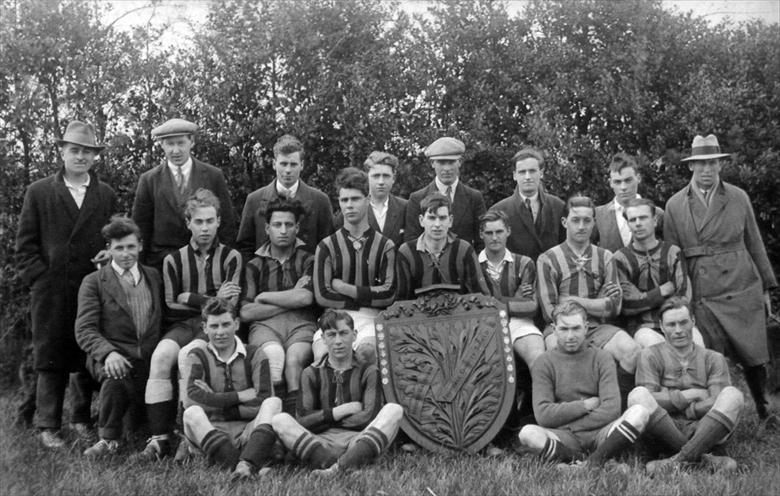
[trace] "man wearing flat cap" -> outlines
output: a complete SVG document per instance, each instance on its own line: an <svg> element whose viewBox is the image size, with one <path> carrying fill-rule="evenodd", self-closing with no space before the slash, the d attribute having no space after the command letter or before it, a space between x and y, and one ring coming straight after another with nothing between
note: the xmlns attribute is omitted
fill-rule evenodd
<svg viewBox="0 0 780 496"><path fill-rule="evenodd" d="M235 227L236 217L223 173L216 167L198 160L191 156L191 149L194 143L193 135L198 129L197 124L181 119L171 119L152 130L152 137L160 143L166 158L166 162L142 174L138 183L133 209L133 219L141 230L145 263L160 270L165 256L187 244L191 236L182 214L184 201L197 190L203 188L210 190L218 197L221 208L221 219L218 235L221 242L232 245L235 239Z"/></svg>
<svg viewBox="0 0 780 496"><path fill-rule="evenodd" d="M770 309L769 290L778 284L767 256L748 195L741 189L720 179L722 160L730 155L721 152L717 139L713 134L706 137L696 136L693 141L691 156L684 159L692 173L691 182L668 200L664 217L664 237L667 242L678 245L682 250L692 284L694 318L704 337L708 348L722 353L729 352L743 365L748 386L755 401L757 413L762 420L770 417L765 392L766 375L765 364L769 361L766 328L766 317Z"/></svg>
<svg viewBox="0 0 780 496"><path fill-rule="evenodd" d="M405 223L407 200L391 194L398 165L398 159L393 155L379 151L372 151L364 163L364 169L368 176L370 208L368 212L368 218L369 226L386 237L392 240L397 248L404 242ZM343 216L340 212L336 214L334 223L337 229L343 226Z"/></svg>
<svg viewBox="0 0 780 496"><path fill-rule="evenodd" d="M35 182L27 188L21 213L16 240L16 251L19 277L31 287L31 310L34 356L37 375L36 408L38 414L36 425L40 430L40 439L46 448L61 448L65 445L60 433L64 397L70 374L73 403L70 410L72 426L78 436L84 438L89 430L92 382L85 367L86 357L76 342L74 331L79 286L84 277L96 269L94 263L105 258L104 245L100 232L117 208L117 198L113 190L99 179L92 169L96 157L104 147L97 144L94 128L89 124L72 120L58 143L64 166L55 174Z"/></svg>
<svg viewBox="0 0 780 496"><path fill-rule="evenodd" d="M450 137L443 137L436 140L425 150L425 154L436 174L434 181L427 186L411 194L406 213L406 224L404 237L406 241L416 239L421 235L423 230L420 224L420 204L423 199L434 193L440 193L450 198L451 204L451 212L454 219L450 231L461 239L468 242L478 251L481 247L482 242L479 236L479 219L486 211L486 206L482 194L477 190L466 185L459 181L459 174L463 155L465 151L465 145L460 140Z"/></svg>

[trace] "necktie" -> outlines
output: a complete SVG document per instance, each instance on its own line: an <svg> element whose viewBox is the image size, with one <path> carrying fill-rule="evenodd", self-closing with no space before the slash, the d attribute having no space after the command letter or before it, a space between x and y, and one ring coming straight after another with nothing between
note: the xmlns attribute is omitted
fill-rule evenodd
<svg viewBox="0 0 780 496"><path fill-rule="evenodd" d="M445 191L445 195L453 202L452 193L452 186L448 185Z"/></svg>
<svg viewBox="0 0 780 496"><path fill-rule="evenodd" d="M132 286L135 286L135 280L130 270L125 270L122 274L122 278L128 283Z"/></svg>
<svg viewBox="0 0 780 496"><path fill-rule="evenodd" d="M711 188L710 190L703 190L701 191L703 196L705 205L709 206Z"/></svg>
<svg viewBox="0 0 780 496"><path fill-rule="evenodd" d="M281 189L279 193L279 197L280 196L287 199L293 199L294 197L292 190L284 187L281 187Z"/></svg>
<svg viewBox="0 0 780 496"><path fill-rule="evenodd" d="M531 213L532 218L534 218L534 215L532 207L531 200L528 198L526 198L525 201L525 205L530 213Z"/></svg>
<svg viewBox="0 0 780 496"><path fill-rule="evenodd" d="M175 179L176 185L180 193L183 191L184 187L184 178L182 170L182 166L177 166L176 168Z"/></svg>

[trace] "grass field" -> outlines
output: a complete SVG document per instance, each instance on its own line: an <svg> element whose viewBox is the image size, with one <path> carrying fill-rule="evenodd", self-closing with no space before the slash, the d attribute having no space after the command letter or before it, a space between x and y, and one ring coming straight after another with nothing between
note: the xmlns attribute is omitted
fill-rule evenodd
<svg viewBox="0 0 780 496"><path fill-rule="evenodd" d="M621 495L780 495L780 431L768 431L759 426L751 402L726 451L739 462L739 472L731 474L712 474L697 468L653 478L645 474L643 457L636 452L623 456L633 471L628 475L602 470L594 470L573 474L559 473L553 466L540 464L533 456L510 453L494 458L475 455L443 456L419 451L411 454L396 450L384 455L375 466L329 478L319 478L300 468L274 467L268 476L261 479L231 485L227 473L206 466L202 459L194 459L181 466L169 461L148 465L131 464L126 461L128 448L115 457L95 462L86 461L80 454L83 447L60 452L48 452L38 444L33 431L20 429L11 425L14 413L14 400L11 394L0 396L0 414L4 420L0 426L0 495L186 495L368 495L433 496L456 495Z"/></svg>

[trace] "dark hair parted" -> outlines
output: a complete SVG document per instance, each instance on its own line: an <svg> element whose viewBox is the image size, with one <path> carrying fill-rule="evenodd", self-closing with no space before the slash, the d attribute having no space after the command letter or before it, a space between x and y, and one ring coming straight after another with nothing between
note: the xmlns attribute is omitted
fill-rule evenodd
<svg viewBox="0 0 780 496"><path fill-rule="evenodd" d="M101 235L108 244L113 240L117 240L133 234L141 241L141 234L140 229L132 219L121 215L115 215L110 218L109 223L104 226L101 230Z"/></svg>
<svg viewBox="0 0 780 496"><path fill-rule="evenodd" d="M354 167L348 167L341 170L338 174L335 181L337 194L342 189L352 189L360 191L365 196L369 195L368 177L366 173Z"/></svg>
<svg viewBox="0 0 780 496"><path fill-rule="evenodd" d="M184 207L184 211L185 219L189 221L197 208L215 207L217 216L220 216L221 209L219 200L210 189L203 188L199 188L196 192L186 199Z"/></svg>
<svg viewBox="0 0 780 496"><path fill-rule="evenodd" d="M685 308L688 310L689 316L693 317L693 313L691 305L689 301L685 296L674 295L667 298L661 305L658 311L658 315L661 322L663 322L663 316L667 311L676 309Z"/></svg>
<svg viewBox="0 0 780 496"><path fill-rule="evenodd" d="M656 205L652 200L643 198L632 198L623 210L623 215L627 220L627 212L628 208L636 207L645 206L649 207L651 216L655 217L656 213Z"/></svg>
<svg viewBox="0 0 780 496"><path fill-rule="evenodd" d="M479 218L479 231L483 232L487 223L491 222L500 221L504 223L505 228L509 231L510 229L509 223L509 219L507 215L504 211L496 210L490 210Z"/></svg>
<svg viewBox="0 0 780 496"><path fill-rule="evenodd" d="M299 157L302 161L304 157L304 149L302 143L294 136L287 134L285 134L278 139L274 145L273 152L275 158L281 155L289 155L295 153L299 153Z"/></svg>
<svg viewBox="0 0 780 496"><path fill-rule="evenodd" d="M318 321L319 327L323 332L328 329L337 329L337 321L344 321L350 329L354 330L354 322L351 316L345 312L327 308Z"/></svg>
<svg viewBox="0 0 780 496"><path fill-rule="evenodd" d="M620 173L623 169L629 167L633 168L635 172L639 173L639 169L638 164L635 158L628 154L623 152L619 152L612 157L609 167L610 172Z"/></svg>
<svg viewBox="0 0 780 496"><path fill-rule="evenodd" d="M558 304L553 308L552 317L553 324L557 324L557 321L560 316L569 316L579 314L581 315L585 324L587 325L588 317L587 312L583 306L576 302L571 300L568 300Z"/></svg>
<svg viewBox="0 0 780 496"><path fill-rule="evenodd" d="M590 197L578 194L576 194L568 199L565 205L563 216L564 218L568 216L572 208L586 207L591 209L595 218L595 205L593 201Z"/></svg>
<svg viewBox="0 0 780 496"><path fill-rule="evenodd" d="M230 313L233 318L237 318L236 308L231 302L223 298L215 297L209 297L203 304L201 308L201 316L202 322L206 322L209 316L217 316L226 313Z"/></svg>
<svg viewBox="0 0 780 496"><path fill-rule="evenodd" d="M270 202L269 203L266 209L265 216L266 223L270 223L273 212L288 212L293 214L296 222L300 222L306 214L306 211L302 203L296 199L289 199L280 197Z"/></svg>
<svg viewBox="0 0 780 496"><path fill-rule="evenodd" d="M451 215L451 202L449 197L440 193L436 192L425 197L420 204L420 211L422 215L424 215L429 212L435 212L442 207L446 207Z"/></svg>
<svg viewBox="0 0 780 496"><path fill-rule="evenodd" d="M542 152L535 148L531 147L526 147L517 152L511 159L512 168L514 169L517 162L529 158L537 159L539 168L542 169L544 165L544 156Z"/></svg>

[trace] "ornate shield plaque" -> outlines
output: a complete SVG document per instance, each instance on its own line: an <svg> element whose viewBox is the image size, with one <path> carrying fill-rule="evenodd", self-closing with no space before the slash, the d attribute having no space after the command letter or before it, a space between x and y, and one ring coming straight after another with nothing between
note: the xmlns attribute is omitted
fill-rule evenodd
<svg viewBox="0 0 780 496"><path fill-rule="evenodd" d="M429 450L443 452L464 451L477 452L489 443L503 426L512 406L515 388L515 367L508 327L508 316L505 305L492 297L477 294L463 295L440 291L426 294L414 300L397 302L382 313L376 321L377 341L381 378L387 401L401 404L406 409L401 428L416 442Z"/></svg>

